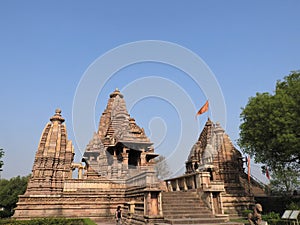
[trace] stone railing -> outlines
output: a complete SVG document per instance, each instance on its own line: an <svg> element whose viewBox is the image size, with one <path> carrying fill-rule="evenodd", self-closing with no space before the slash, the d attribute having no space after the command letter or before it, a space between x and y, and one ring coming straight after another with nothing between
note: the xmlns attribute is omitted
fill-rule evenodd
<svg viewBox="0 0 300 225"><path fill-rule="evenodd" d="M75 179L68 179L70 180L65 180L64 183L63 191L66 192L73 192L81 190L87 190L92 191L92 190L96 191L97 189L99 190L117 188L125 188L125 182L113 182L113 180L99 180L91 181L93 180Z"/></svg>
<svg viewBox="0 0 300 225"><path fill-rule="evenodd" d="M140 215L144 215L144 202L140 202L133 201L125 203L124 208L125 208L128 215L129 216L133 215L134 214Z"/></svg>
<svg viewBox="0 0 300 225"><path fill-rule="evenodd" d="M184 191L194 189L201 189L204 191L216 192L220 192L225 191L223 182L211 181L210 180L210 173L208 172L195 172L195 173L183 175L183 176L178 177L165 180L167 187L168 191Z"/></svg>
<svg viewBox="0 0 300 225"><path fill-rule="evenodd" d="M209 172L204 172L198 173L200 172L195 172L195 173L183 175L183 176L178 177L165 180L168 190L169 191L183 191L191 189L195 189L202 188L204 184L207 187L210 182L210 176Z"/></svg>
<svg viewBox="0 0 300 225"><path fill-rule="evenodd" d="M225 190L224 186L224 182L220 181L211 181L209 185L208 186L204 186L203 189L204 192L224 192Z"/></svg>
<svg viewBox="0 0 300 225"><path fill-rule="evenodd" d="M136 186L141 187L157 187L158 185L158 181L154 171L145 171L131 177L126 180L126 184L128 187L132 187Z"/></svg>

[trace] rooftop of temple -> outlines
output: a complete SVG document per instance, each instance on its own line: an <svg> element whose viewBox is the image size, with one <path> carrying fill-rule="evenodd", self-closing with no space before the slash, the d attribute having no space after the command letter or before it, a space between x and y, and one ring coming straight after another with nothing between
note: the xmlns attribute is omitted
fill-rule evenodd
<svg viewBox="0 0 300 225"><path fill-rule="evenodd" d="M87 171L87 176L96 176L95 172L103 176L110 178L123 178L131 176L136 172L144 168L148 169L153 166L152 159L159 155L154 152L153 144L146 135L143 128L141 128L136 124L135 119L130 116L127 110L125 101L122 94L117 88L113 93L111 93L106 107L100 119L98 130L93 136L87 147L82 160L87 163L88 173ZM112 168L119 168L118 171Z"/></svg>

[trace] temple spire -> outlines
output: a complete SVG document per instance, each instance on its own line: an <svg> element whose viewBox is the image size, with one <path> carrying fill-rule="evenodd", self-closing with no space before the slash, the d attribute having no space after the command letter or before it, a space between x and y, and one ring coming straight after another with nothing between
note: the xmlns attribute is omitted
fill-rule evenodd
<svg viewBox="0 0 300 225"><path fill-rule="evenodd" d="M68 178L72 178L72 164L74 156L74 148L71 141L69 139L68 141L66 125L62 123L66 120L61 116L61 109L56 109L54 115L50 119L51 122L47 123L42 133L36 154L32 172L32 176L28 184L27 191L28 194L34 194L42 192L50 194L51 193L57 193L62 192L63 186L63 180Z"/></svg>

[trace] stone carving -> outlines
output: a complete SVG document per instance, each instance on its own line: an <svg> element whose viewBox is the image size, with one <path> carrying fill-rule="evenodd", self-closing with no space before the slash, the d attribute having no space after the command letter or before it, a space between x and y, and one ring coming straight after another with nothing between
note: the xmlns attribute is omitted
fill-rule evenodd
<svg viewBox="0 0 300 225"><path fill-rule="evenodd" d="M248 221L250 225L261 225L262 223L262 208L261 204L257 203L257 205L256 203L253 211L253 214L251 213L248 214Z"/></svg>

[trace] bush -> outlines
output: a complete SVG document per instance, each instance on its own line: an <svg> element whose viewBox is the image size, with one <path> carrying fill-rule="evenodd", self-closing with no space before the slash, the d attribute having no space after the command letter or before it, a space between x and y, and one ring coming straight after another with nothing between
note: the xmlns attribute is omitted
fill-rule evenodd
<svg viewBox="0 0 300 225"><path fill-rule="evenodd" d="M289 225L289 222L288 221L284 221L279 219L280 220L271 220L273 219L267 221L268 223L268 225Z"/></svg>
<svg viewBox="0 0 300 225"><path fill-rule="evenodd" d="M271 220L280 220L280 216L279 213L271 212L265 215L262 215L262 219L266 221Z"/></svg>
<svg viewBox="0 0 300 225"><path fill-rule="evenodd" d="M235 222L236 224L236 222L245 224L246 225L248 224L248 220L239 218L235 218L237 219L230 219L230 222Z"/></svg>
<svg viewBox="0 0 300 225"><path fill-rule="evenodd" d="M286 206L287 209L294 210L300 210L300 202L292 202Z"/></svg>
<svg viewBox="0 0 300 225"><path fill-rule="evenodd" d="M253 210L246 209L248 210L243 210L242 213L242 217L247 219L248 218L248 214L251 213L253 213Z"/></svg>
<svg viewBox="0 0 300 225"><path fill-rule="evenodd" d="M284 225L289 223L286 221L281 220L280 214L279 213L271 212L265 215L262 215L262 219L265 221L267 221L269 225Z"/></svg>
<svg viewBox="0 0 300 225"><path fill-rule="evenodd" d="M83 219L85 225L96 225L96 223L94 223L91 219L87 218Z"/></svg>
<svg viewBox="0 0 300 225"><path fill-rule="evenodd" d="M10 180L2 179L0 181L0 208L3 208L4 210L0 212L0 218L7 218L12 216L13 214L13 209L17 206L16 204L18 201L18 196L23 194L25 193L29 176L23 177L18 176L18 177L11 178Z"/></svg>

